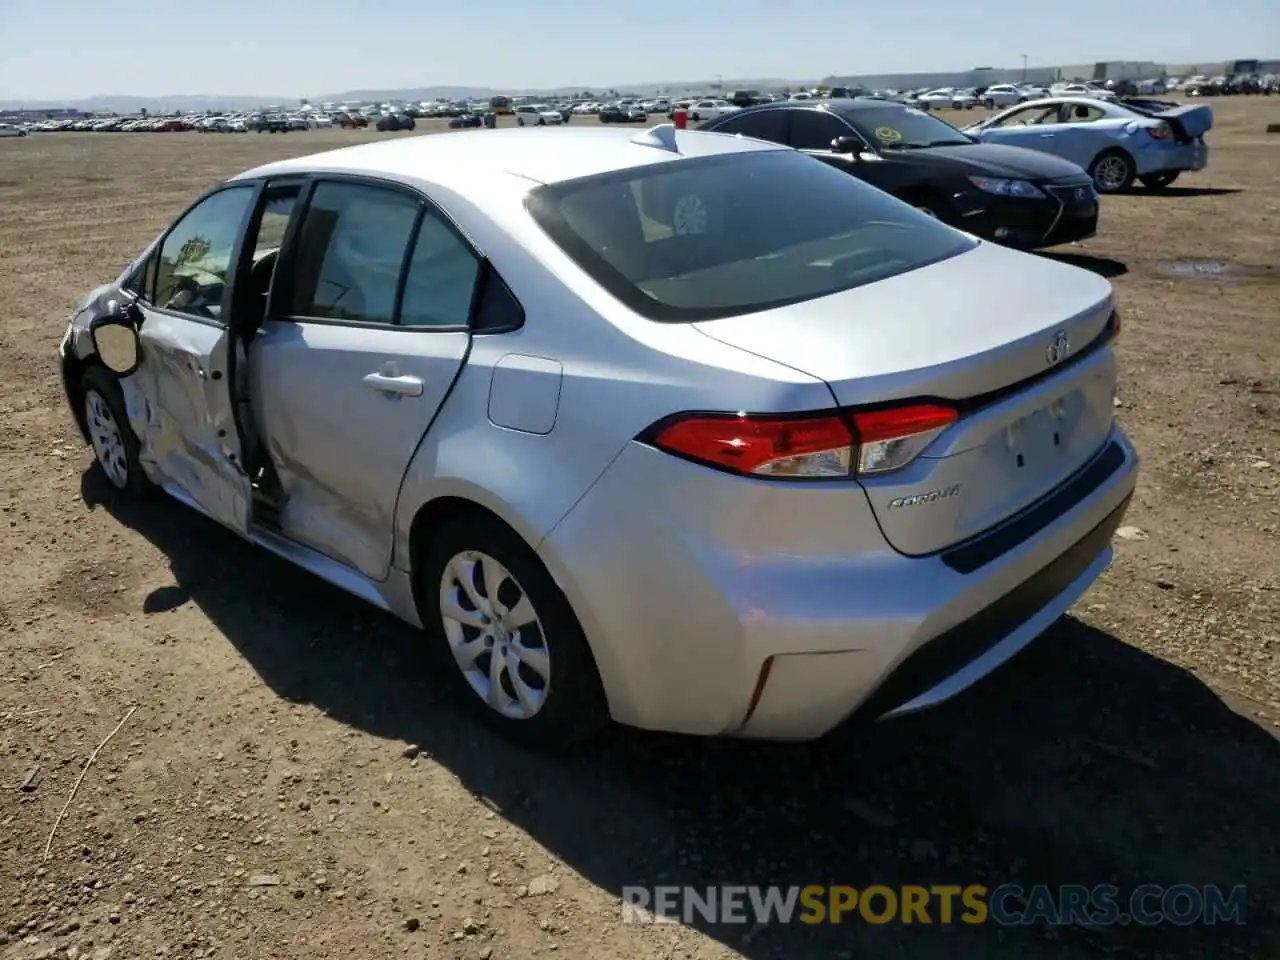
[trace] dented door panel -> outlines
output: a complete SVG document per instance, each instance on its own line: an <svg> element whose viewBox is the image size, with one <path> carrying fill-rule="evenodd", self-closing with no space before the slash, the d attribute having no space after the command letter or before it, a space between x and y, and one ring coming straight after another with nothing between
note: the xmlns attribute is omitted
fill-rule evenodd
<svg viewBox="0 0 1280 960"><path fill-rule="evenodd" d="M242 453L234 419L228 375L229 331L222 326L164 312L143 305L145 319L139 330L144 360L137 372L121 382L132 426L139 439L144 470L158 484L182 495L211 517L247 535L251 500L250 482L242 467Z"/></svg>

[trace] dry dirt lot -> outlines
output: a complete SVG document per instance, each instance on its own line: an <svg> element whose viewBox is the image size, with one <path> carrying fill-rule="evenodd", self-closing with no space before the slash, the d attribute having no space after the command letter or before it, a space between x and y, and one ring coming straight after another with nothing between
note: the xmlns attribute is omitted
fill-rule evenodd
<svg viewBox="0 0 1280 960"><path fill-rule="evenodd" d="M1068 617L994 678L938 713L803 747L707 742L621 730L570 759L524 755L469 721L425 670L416 634L169 503L132 510L107 497L65 409L53 353L75 298L113 275L201 189L238 170L268 159L381 136L343 131L244 136L47 134L0 143L0 564L0 958L494 958L854 958L1277 957L1280 947L1280 151L1265 123L1280 121L1280 97L1217 100L1211 169L1164 191L1105 199L1100 236L1061 254L1115 278L1125 310L1121 417L1146 459L1130 520L1145 536L1117 542L1117 562ZM1247 925L1137 928L873 926L622 925L618 897L626 884L982 883L1247 884ZM46 839L88 755L133 706L137 710L90 767L43 860Z"/></svg>

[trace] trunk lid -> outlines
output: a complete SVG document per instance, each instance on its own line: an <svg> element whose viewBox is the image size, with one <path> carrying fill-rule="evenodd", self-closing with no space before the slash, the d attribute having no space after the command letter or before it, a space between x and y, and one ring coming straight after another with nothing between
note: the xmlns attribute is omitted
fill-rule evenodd
<svg viewBox="0 0 1280 960"><path fill-rule="evenodd" d="M1213 127L1213 111L1209 105L1185 105L1155 113L1155 117L1166 121L1173 129L1176 137L1180 140L1193 140L1204 136Z"/></svg>
<svg viewBox="0 0 1280 960"><path fill-rule="evenodd" d="M983 532L1042 497L1087 462L1107 440L1113 419L1114 360L1110 350L1100 350L1076 362L1068 362L1104 334L1115 303L1110 284L1089 271L984 243L957 257L866 286L802 304L695 325L705 335L826 380L838 405L851 406L917 398L937 398L956 402L963 415L904 470L860 481L888 541L902 553L917 555L938 551Z"/></svg>

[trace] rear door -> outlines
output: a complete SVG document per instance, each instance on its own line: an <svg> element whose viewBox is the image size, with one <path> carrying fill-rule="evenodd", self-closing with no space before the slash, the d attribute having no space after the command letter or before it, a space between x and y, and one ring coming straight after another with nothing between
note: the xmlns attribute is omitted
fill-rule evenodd
<svg viewBox="0 0 1280 960"><path fill-rule="evenodd" d="M450 221L417 193L385 183L354 179L320 179L311 188L271 291L267 317L248 349L254 420L279 483L278 525L284 535L380 580L387 575L392 552L394 508L405 470L464 363L470 343L469 317L483 260Z"/></svg>
<svg viewBox="0 0 1280 960"><path fill-rule="evenodd" d="M256 182L229 185L201 199L178 220L149 253L135 289L143 318L138 328L144 357L137 373L125 381L130 420L140 440L141 456L152 465L166 491L244 535L250 521L250 481L245 471L232 394L237 359L228 315L243 236L260 191Z"/></svg>

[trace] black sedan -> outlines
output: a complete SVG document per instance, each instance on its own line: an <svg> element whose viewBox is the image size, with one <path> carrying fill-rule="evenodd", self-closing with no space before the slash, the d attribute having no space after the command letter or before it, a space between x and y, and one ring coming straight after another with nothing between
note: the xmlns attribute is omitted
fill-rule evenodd
<svg viewBox="0 0 1280 960"><path fill-rule="evenodd" d="M416 125L414 118L402 113L394 113L382 116L375 124L377 130L382 132L406 130L413 131Z"/></svg>
<svg viewBox="0 0 1280 960"><path fill-rule="evenodd" d="M646 112L638 107L628 107L615 104L603 106L597 115L602 123L619 123L644 122L647 118Z"/></svg>
<svg viewBox="0 0 1280 960"><path fill-rule="evenodd" d="M449 129L477 128L482 126L482 118L478 114L467 113L456 117L451 118L448 123Z"/></svg>
<svg viewBox="0 0 1280 960"><path fill-rule="evenodd" d="M790 101L743 109L700 124L699 130L738 134L786 144L845 171L969 233L1007 245L1030 249L1081 240L1096 233L1099 203L1089 174L1074 163L1030 149L981 143L925 112L893 102L859 98L827 101Z"/></svg>

